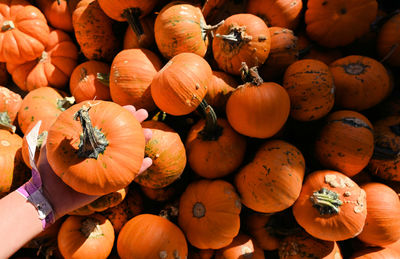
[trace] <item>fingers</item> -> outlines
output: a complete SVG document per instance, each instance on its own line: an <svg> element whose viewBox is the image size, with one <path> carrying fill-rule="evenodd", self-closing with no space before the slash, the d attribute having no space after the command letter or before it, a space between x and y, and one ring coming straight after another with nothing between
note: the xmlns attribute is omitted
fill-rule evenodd
<svg viewBox="0 0 400 259"><path fill-rule="evenodd" d="M146 170L152 165L152 159L148 157L145 157L143 160L141 167L139 171L139 174L143 173Z"/></svg>
<svg viewBox="0 0 400 259"><path fill-rule="evenodd" d="M145 137L146 144L152 137L152 130L147 128L143 128L143 132Z"/></svg>
<svg viewBox="0 0 400 259"><path fill-rule="evenodd" d="M139 122L142 122L147 119L148 115L148 114L147 110L143 109L140 109L138 110L133 114Z"/></svg>

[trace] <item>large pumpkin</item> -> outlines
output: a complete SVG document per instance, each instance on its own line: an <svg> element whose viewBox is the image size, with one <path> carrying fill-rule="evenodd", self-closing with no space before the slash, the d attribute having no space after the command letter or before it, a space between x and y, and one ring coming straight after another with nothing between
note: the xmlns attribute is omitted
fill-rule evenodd
<svg viewBox="0 0 400 259"><path fill-rule="evenodd" d="M268 26L265 23L262 19L252 14L246 14L242 13L233 15L227 18L224 23L215 31L215 35L212 46L213 54L214 58L218 65L218 67L224 71L234 75L240 75L241 73L242 62L245 62L249 67L260 66L265 62L269 54L271 45L271 38Z"/></svg>
<svg viewBox="0 0 400 259"><path fill-rule="evenodd" d="M307 33L311 39L323 46L330 47L344 46L351 43L357 38L368 32L370 24L375 20L378 8L377 0L309 0L307 3L307 9L305 13L305 20Z"/></svg>
<svg viewBox="0 0 400 259"><path fill-rule="evenodd" d="M123 259L130 258L140 259L155 258L187 258L188 250L187 242L183 233L175 224L164 218L156 215L148 214L140 214L127 222L119 233L117 244L118 255Z"/></svg>
<svg viewBox="0 0 400 259"><path fill-rule="evenodd" d="M221 180L199 180L189 184L187 188L181 196L179 206L179 210L178 223L186 235L189 242L194 246L201 249L209 249L207 248L218 249L224 247L230 244L235 236L239 233L241 204L240 199L233 186L228 182Z"/></svg>
<svg viewBox="0 0 400 259"><path fill-rule="evenodd" d="M235 177L235 184L241 197L242 203L247 207L255 211L266 213L272 213L282 211L290 207L296 200L300 193L305 172L305 161L301 152L294 146L287 142L280 140L269 140L261 145L259 149L256 153L254 159L240 170Z"/></svg>
<svg viewBox="0 0 400 259"><path fill-rule="evenodd" d="M55 173L69 186L79 192L94 195L103 195L120 189L130 184L138 174L144 155L145 140L142 128L138 120L128 110L117 104L106 101L85 101L71 107L59 115L49 130L46 144L48 161Z"/></svg>
<svg viewBox="0 0 400 259"><path fill-rule="evenodd" d="M0 46L2 46L0 50L0 61L13 63L24 62L35 59L41 55L46 46L50 31L46 18L38 8L32 5L28 1L22 0L0 0L0 22L1 26L0 35Z"/></svg>
<svg viewBox="0 0 400 259"><path fill-rule="evenodd" d="M156 105L163 111L172 115L185 115L190 113L195 110L202 101L205 96L212 77L212 71L210 66L205 59L193 53L180 53L169 60L169 62L155 75L151 84L151 95Z"/></svg>
<svg viewBox="0 0 400 259"><path fill-rule="evenodd" d="M53 30L49 35L46 48L36 60L20 63L20 61L12 62L7 62L7 70L12 76L14 82L19 88L25 91L31 91L34 89L47 86L61 89L66 88L70 77L77 64L78 54L78 50L75 44L72 40L69 35L61 30Z"/></svg>
<svg viewBox="0 0 400 259"><path fill-rule="evenodd" d="M352 238L360 234L365 224L367 210L366 193L355 182L345 175L339 172L330 170L317 170L309 174L304 183L299 197L294 204L292 208L293 214L296 220L308 233L316 238L329 241L338 241Z"/></svg>

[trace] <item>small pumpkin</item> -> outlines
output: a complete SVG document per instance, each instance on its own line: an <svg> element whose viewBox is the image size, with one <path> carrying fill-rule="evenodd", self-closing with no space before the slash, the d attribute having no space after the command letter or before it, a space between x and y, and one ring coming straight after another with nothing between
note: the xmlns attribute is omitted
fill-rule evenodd
<svg viewBox="0 0 400 259"><path fill-rule="evenodd" d="M171 184L179 178L185 168L187 159L185 147L178 133L166 124L162 122L153 120L150 120L142 122L142 127L150 129L152 132L152 136L145 146L145 156L150 157L153 162L150 167L135 178L134 181L142 186L156 189L165 187Z"/></svg>
<svg viewBox="0 0 400 259"><path fill-rule="evenodd" d="M374 20L377 14L378 4L376 0L337 0L333 1L325 0L309 0L307 3L307 8L305 14L305 19L307 35L320 45L332 48L333 47L344 46L349 44L361 36L369 30L369 26Z"/></svg>
<svg viewBox="0 0 400 259"><path fill-rule="evenodd" d="M250 0L247 2L246 11L249 13L255 14L263 19L268 26L284 27L292 30L296 28L300 20L301 13L303 5L302 1L290 0Z"/></svg>
<svg viewBox="0 0 400 259"><path fill-rule="evenodd" d="M57 238L59 251L64 258L93 258L93 257L106 259L110 255L114 242L115 236L113 226L109 220L99 214L94 214L89 216L69 216L61 225Z"/></svg>
<svg viewBox="0 0 400 259"><path fill-rule="evenodd" d="M351 55L339 59L330 64L329 67L334 79L335 89L335 104L341 108L359 111L370 108L378 104L390 94L391 90L391 85L389 75L385 67L379 62L374 59L365 56Z"/></svg>
<svg viewBox="0 0 400 259"><path fill-rule="evenodd" d="M268 140L262 144L257 151L253 160L243 167L235 176L235 185L241 197L242 203L247 207L257 212L272 213L282 211L292 206L298 197L302 188L302 184L305 172L305 161L301 152L294 146L286 141L278 140Z"/></svg>
<svg viewBox="0 0 400 259"><path fill-rule="evenodd" d="M224 23L216 30L212 45L213 55L220 69L233 75L240 75L241 73L242 62L245 62L249 67L260 66L265 62L269 55L271 44L271 38L268 26L265 23L262 19L252 14L247 14L243 13L233 15L227 18Z"/></svg>
<svg viewBox="0 0 400 259"><path fill-rule="evenodd" d="M197 108L205 96L212 77L212 71L210 66L205 59L193 53L180 53L172 58L164 66L154 77L151 84L151 94L154 101L158 108L167 113L176 116L189 114Z"/></svg>
<svg viewBox="0 0 400 259"><path fill-rule="evenodd" d="M130 26L127 27L124 35L123 44L123 49L138 48L144 48L149 49L153 46L155 42L154 33L154 26L155 18L151 15L149 15L140 20L141 25L142 23L143 30L143 34L138 38L137 36Z"/></svg>
<svg viewBox="0 0 400 259"><path fill-rule="evenodd" d="M281 237L275 235L275 230L279 229L272 224L273 219L274 215L272 214L260 213L252 212L246 216L244 221L248 232L260 248L264 250L270 251L277 250L279 247Z"/></svg>
<svg viewBox="0 0 400 259"><path fill-rule="evenodd" d="M293 214L296 220L305 231L316 238L329 241L338 241L352 238L360 234L365 224L367 213L367 208L366 195L365 191L347 176L337 171L329 170L317 170L310 173L306 178L299 197L294 204L292 208Z"/></svg>
<svg viewBox="0 0 400 259"><path fill-rule="evenodd" d="M111 97L114 102L123 105L133 105L138 109L143 108L149 111L153 111L156 107L152 98L150 90L150 85L154 77L161 68L162 64L161 61L156 54L149 50L136 48L134 49L127 49L120 52L115 56L111 65L109 85Z"/></svg>
<svg viewBox="0 0 400 259"><path fill-rule="evenodd" d="M328 66L321 61L310 59L304 59L295 62L290 65L284 73L283 82L283 86L289 94L291 106L290 116L295 120L304 121L310 121L319 119L325 116L330 112L334 105L335 97L335 88L333 78Z"/></svg>
<svg viewBox="0 0 400 259"><path fill-rule="evenodd" d="M200 176L211 179L223 177L235 171L241 164L244 159L247 143L245 137L233 130L226 119L218 118L211 106L203 103L200 106L203 111L205 118L200 120L192 126L188 133L185 143L186 150L190 167Z"/></svg>
<svg viewBox="0 0 400 259"><path fill-rule="evenodd" d="M226 106L226 114L229 124L238 132L246 136L258 138L267 138L272 136L278 132L284 125L289 115L290 109L290 99L286 90L279 84L272 82L263 82L262 78L258 75L257 69L255 67L248 69L247 66L243 66L243 78L250 77L249 82L242 84L233 91L228 100Z"/></svg>
<svg viewBox="0 0 400 259"><path fill-rule="evenodd" d="M38 0L36 2L39 8L45 16L49 24L54 28L69 32L73 32L72 17L72 13L69 8L67 0Z"/></svg>
<svg viewBox="0 0 400 259"><path fill-rule="evenodd" d="M18 63L21 61L11 62L7 62L7 69L16 85L24 91L31 91L34 89L42 87L52 87L62 89L66 87L73 71L77 64L78 54L78 49L68 34L60 30L52 30L49 35L46 47L39 57L35 60L22 63Z"/></svg>
<svg viewBox="0 0 400 259"><path fill-rule="evenodd" d="M319 131L315 144L315 155L318 160L324 167L339 171L351 177L361 172L368 164L373 154L374 144L373 126L367 117L355 111L345 110L339 110L330 114L326 119Z"/></svg>
<svg viewBox="0 0 400 259"><path fill-rule="evenodd" d="M362 232L356 237L367 244L375 246L384 246L395 242L400 239L400 222L397 217L400 213L400 201L397 193L391 188L383 183L373 182L369 182L359 186L365 190L367 197L367 216L365 225Z"/></svg>
<svg viewBox="0 0 400 259"><path fill-rule="evenodd" d="M245 234L239 233L228 246L222 248L215 251L215 259L228 259L245 258L249 257L255 259L264 259L264 252L256 243L253 238Z"/></svg>
<svg viewBox="0 0 400 259"><path fill-rule="evenodd" d="M239 233L241 204L240 199L234 187L228 182L221 180L198 180L189 184L186 189L180 197L178 223L182 229L190 243L195 247L202 249L218 249L229 245L237 234ZM212 238L209 237L212 232Z"/></svg>
<svg viewBox="0 0 400 259"><path fill-rule="evenodd" d="M225 113L226 103L231 93L238 85L237 80L225 72L219 71L212 71L212 78L206 93L205 100L217 113Z"/></svg>
<svg viewBox="0 0 400 259"><path fill-rule="evenodd" d="M400 66L400 32L399 34L400 28L400 14L396 14L387 21L385 23L380 29L378 35L377 42L376 44L378 53L381 58L385 59L385 62L393 66Z"/></svg>
<svg viewBox="0 0 400 259"><path fill-rule="evenodd" d="M137 175L141 167L144 155L145 140L142 128L138 120L126 109L116 103L105 101L84 101L71 107L60 114L49 130L46 145L48 162L53 170L65 183L78 192L94 195L104 195L118 190L130 184Z"/></svg>
<svg viewBox="0 0 400 259"><path fill-rule="evenodd" d="M30 61L39 57L45 49L50 31L46 18L40 10L29 2L24 0L2 0L0 3L1 14L0 22L1 26L0 35L0 46L3 46L0 50L0 62L11 62L13 63Z"/></svg>
<svg viewBox="0 0 400 259"><path fill-rule="evenodd" d="M129 220L123 227L119 234L117 242L117 248L118 254L122 259L129 258L136 258L140 259L151 258L186 258L188 254L188 246L184 235L178 226L166 219L157 215L147 214L141 214Z"/></svg>
<svg viewBox="0 0 400 259"><path fill-rule="evenodd" d="M17 127L13 124L16 124L17 114L22 104L22 99L21 95L3 86L0 86L0 128L10 130L10 132L15 133Z"/></svg>

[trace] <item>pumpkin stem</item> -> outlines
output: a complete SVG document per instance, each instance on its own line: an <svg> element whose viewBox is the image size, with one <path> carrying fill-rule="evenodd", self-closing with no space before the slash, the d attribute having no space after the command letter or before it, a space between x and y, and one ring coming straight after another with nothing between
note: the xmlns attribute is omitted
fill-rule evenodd
<svg viewBox="0 0 400 259"><path fill-rule="evenodd" d="M256 66L254 67L248 68L247 64L244 62L242 62L242 65L240 69L241 75L242 80L245 82L249 82L253 84L254 85L259 86L264 82L262 78L260 76L258 72L258 70Z"/></svg>
<svg viewBox="0 0 400 259"><path fill-rule="evenodd" d="M83 131L80 137L79 149L78 149L77 153L80 158L93 158L97 159L98 155L103 153L108 145L109 144L104 134L100 130L95 127L93 128L90 118L89 113L91 106L84 105L74 114L74 119L80 121Z"/></svg>
<svg viewBox="0 0 400 259"><path fill-rule="evenodd" d="M211 106L203 99L198 108L199 109L200 109L203 114L205 118L205 125L203 129L199 133L203 140L208 141L214 141L218 139L222 134L223 127L219 126L217 120L217 116L215 112Z"/></svg>
<svg viewBox="0 0 400 259"><path fill-rule="evenodd" d="M7 112L0 112L0 129L5 129L9 131L14 134L16 130L16 126L15 126L11 124L11 120Z"/></svg>
<svg viewBox="0 0 400 259"><path fill-rule="evenodd" d="M80 232L87 238L96 238L100 237L104 235L100 227L100 222L96 219L91 217L87 217L82 220L81 225Z"/></svg>
<svg viewBox="0 0 400 259"><path fill-rule="evenodd" d="M43 63L47 61L48 60L48 56L49 56L47 52L45 51L43 51L40 57L37 58L37 59L39 63Z"/></svg>
<svg viewBox="0 0 400 259"><path fill-rule="evenodd" d="M57 0L57 4L60 5L61 5L61 0Z"/></svg>
<svg viewBox="0 0 400 259"><path fill-rule="evenodd" d="M213 30L217 29L219 27L223 24L224 24L225 21L223 20L217 24L212 26L213 25L209 25L205 24L206 25L201 24L202 33L203 37L203 40L205 40L207 35L209 34L207 33L211 33L211 36L214 37L214 35Z"/></svg>
<svg viewBox="0 0 400 259"><path fill-rule="evenodd" d="M144 33L143 28L139 18L141 14L141 12L140 8L128 8L124 10L121 16L126 19L128 23L137 36L138 40L140 40L142 34L143 35Z"/></svg>
<svg viewBox="0 0 400 259"><path fill-rule="evenodd" d="M227 35L223 35L217 34L214 36L221 38L225 41L226 41L230 44L232 48L237 47L241 44L246 43L252 40L252 36L248 35L246 35L245 30L246 32L246 27L244 26L238 27L240 26L232 26L234 27L230 28L229 32Z"/></svg>
<svg viewBox="0 0 400 259"><path fill-rule="evenodd" d="M72 95L71 97L65 97L62 99L58 99L57 102L57 106L59 110L64 111L70 107L75 103L75 99Z"/></svg>
<svg viewBox="0 0 400 259"><path fill-rule="evenodd" d="M109 74L103 73L97 73L96 76L97 80L104 85L109 87Z"/></svg>
<svg viewBox="0 0 400 259"><path fill-rule="evenodd" d="M3 33L4 32L15 28L15 26L13 22L9 20L5 21L4 22L1 29Z"/></svg>
<svg viewBox="0 0 400 259"><path fill-rule="evenodd" d="M397 49L399 47L399 43L397 43L393 45L392 46L390 50L380 61L382 63L383 63L389 59Z"/></svg>
<svg viewBox="0 0 400 259"><path fill-rule="evenodd" d="M194 217L199 218L201 218L205 216L206 210L205 206L200 202L196 202L193 207L192 212Z"/></svg>
<svg viewBox="0 0 400 259"><path fill-rule="evenodd" d="M338 214L340 210L339 207L344 203L339 199L339 195L337 193L330 190L326 188L323 188L318 191L315 191L311 197L310 198L311 202L313 203L313 207L314 207L319 210L320 215L329 215Z"/></svg>

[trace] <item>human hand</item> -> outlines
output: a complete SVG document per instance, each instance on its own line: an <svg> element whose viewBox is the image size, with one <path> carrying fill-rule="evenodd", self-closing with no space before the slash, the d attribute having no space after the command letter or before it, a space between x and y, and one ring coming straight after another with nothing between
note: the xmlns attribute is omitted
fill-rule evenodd
<svg viewBox="0 0 400 259"><path fill-rule="evenodd" d="M37 166L41 176L43 193L52 206L55 216L55 220L70 212L86 205L100 197L100 196L89 195L78 192L74 190L66 184L54 173L47 160L46 146L44 143L41 149L39 158L37 164ZM148 116L147 110L141 109L137 110L131 105L123 106L132 113L139 122L143 122ZM143 172L151 166L152 162L151 158L147 157L143 159L143 162L139 174ZM151 138L152 133L150 129L143 129L146 142Z"/></svg>

